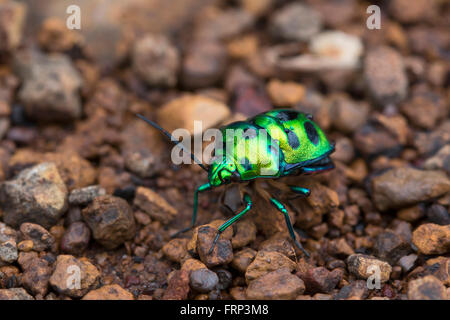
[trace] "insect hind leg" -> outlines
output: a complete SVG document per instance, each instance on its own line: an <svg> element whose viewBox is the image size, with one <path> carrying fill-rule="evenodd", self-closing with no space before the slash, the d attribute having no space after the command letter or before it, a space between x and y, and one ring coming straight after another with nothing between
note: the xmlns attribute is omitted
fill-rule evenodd
<svg viewBox="0 0 450 320"><path fill-rule="evenodd" d="M284 215L287 227L291 237L297 247L308 257L310 257L310 254L305 250L301 244L296 238L296 236L287 211L284 205L276 199L272 197L271 199L270 197L270 202L274 205L276 209L282 213Z"/></svg>
<svg viewBox="0 0 450 320"><path fill-rule="evenodd" d="M209 254L211 254L221 234L230 226L237 221L244 215L249 211L251 210L253 203L249 195L245 193L244 198L244 202L246 203L246 207L240 212L220 226L217 234L208 253Z"/></svg>

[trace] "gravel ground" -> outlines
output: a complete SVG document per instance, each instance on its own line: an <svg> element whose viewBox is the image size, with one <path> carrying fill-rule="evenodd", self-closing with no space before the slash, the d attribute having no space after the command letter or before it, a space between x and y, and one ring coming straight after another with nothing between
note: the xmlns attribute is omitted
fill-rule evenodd
<svg viewBox="0 0 450 320"><path fill-rule="evenodd" d="M450 100L450 7L448 1L408 0L376 1L381 9L381 30L369 30L366 25L368 2L352 0L324 1L245 0L225 1L182 0L126 1L81 0L82 30L66 29L66 1L37 2L0 0L0 299L198 299L296 299L300 300L359 299L450 299L450 122L449 118ZM247 216L224 232L212 254L207 254L218 227L230 216L222 204L239 211L243 206L236 184L200 195L198 227L174 240L169 236L189 224L195 188L207 181L206 173L194 165L177 166L170 161L171 147L161 134L133 115L140 112L170 130L183 127L194 133L193 120L201 120L204 130L240 120L280 106L311 113L330 139L336 141L335 170L317 175L285 178L278 181L312 189L309 198L284 199L299 239L312 256L308 259L291 242L282 215L255 192L255 185L244 186L253 194L254 206Z"/></svg>

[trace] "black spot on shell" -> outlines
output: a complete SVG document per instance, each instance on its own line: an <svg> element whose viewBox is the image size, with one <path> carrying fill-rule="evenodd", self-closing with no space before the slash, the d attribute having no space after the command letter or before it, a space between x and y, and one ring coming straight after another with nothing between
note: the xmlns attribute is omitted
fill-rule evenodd
<svg viewBox="0 0 450 320"><path fill-rule="evenodd" d="M308 139L315 145L317 145L319 141L319 137L317 131L314 126L311 122L306 122L305 121L304 126Z"/></svg>
<svg viewBox="0 0 450 320"><path fill-rule="evenodd" d="M299 147L300 143L298 138L296 134L292 131L288 129L285 130L288 138L288 142L289 146L293 149L297 149Z"/></svg>
<svg viewBox="0 0 450 320"><path fill-rule="evenodd" d="M294 111L280 111L276 116L279 120L284 121L288 121L297 119L298 115L298 113Z"/></svg>
<svg viewBox="0 0 450 320"><path fill-rule="evenodd" d="M242 137L245 139L252 139L257 137L257 134L256 129L252 128L247 128L243 130Z"/></svg>

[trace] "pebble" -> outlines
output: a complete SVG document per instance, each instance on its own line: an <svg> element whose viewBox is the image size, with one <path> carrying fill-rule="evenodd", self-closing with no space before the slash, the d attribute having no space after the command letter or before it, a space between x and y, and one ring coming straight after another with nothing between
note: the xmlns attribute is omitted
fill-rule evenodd
<svg viewBox="0 0 450 320"><path fill-rule="evenodd" d="M430 275L415 280L411 280L408 284L408 289L407 293L410 300L447 300L447 294L445 286L435 277Z"/></svg>
<svg viewBox="0 0 450 320"><path fill-rule="evenodd" d="M420 253L427 254L444 254L450 252L450 225L439 225L431 223L427 223L419 226L413 233L412 237L412 241L418 249Z"/></svg>
<svg viewBox="0 0 450 320"><path fill-rule="evenodd" d="M120 286L116 284L111 285L107 285L103 286L99 289L93 290L86 294L81 300L135 300L132 294Z"/></svg>
<svg viewBox="0 0 450 320"><path fill-rule="evenodd" d="M126 201L120 198L108 195L96 197L89 206L82 210L82 215L84 220L91 230L94 239L108 249L113 249L124 243L127 240L131 239L135 234L135 223L132 210Z"/></svg>
<svg viewBox="0 0 450 320"><path fill-rule="evenodd" d="M17 241L18 239L17 231L10 227L5 224L6 223L0 222L0 243L2 243L10 240Z"/></svg>
<svg viewBox="0 0 450 320"><path fill-rule="evenodd" d="M389 2L388 10L391 15L398 21L402 23L415 23L419 21L428 15L432 11L434 6L433 1L421 0L414 1L413 3L407 0L394 0Z"/></svg>
<svg viewBox="0 0 450 320"><path fill-rule="evenodd" d="M345 133L352 133L363 126L366 122L368 118L368 113L369 109L367 105L363 103L358 103L350 99L344 95L335 95L331 97L329 102L330 106L330 114L332 121L333 126L339 130Z"/></svg>
<svg viewBox="0 0 450 320"><path fill-rule="evenodd" d="M258 252L250 248L244 248L244 249L235 253L233 259L231 263L231 266L238 271L242 273L245 273L249 265L251 264L255 257L257 253Z"/></svg>
<svg viewBox="0 0 450 320"><path fill-rule="evenodd" d="M22 40L22 33L26 19L27 12L27 8L26 4L16 1L5 1L0 4L0 17L8 23L2 23L0 27L0 34L2 34L2 41L0 44L0 53L10 52L18 47Z"/></svg>
<svg viewBox="0 0 450 320"><path fill-rule="evenodd" d="M335 300L355 299L360 300L360 299L364 299L368 296L368 292L367 283L365 280L357 280L355 281L350 283L350 284L343 286L340 290L334 297Z"/></svg>
<svg viewBox="0 0 450 320"><path fill-rule="evenodd" d="M215 246L213 251L209 255L209 251L212 245L214 239L217 233L217 229L209 226L203 226L198 228L197 251L199 255L202 262L209 268L216 266L230 263L233 259L233 252L231 242L230 240L220 237Z"/></svg>
<svg viewBox="0 0 450 320"><path fill-rule="evenodd" d="M43 258L39 258L30 256L29 261L28 261L22 265L23 272L22 277L22 285L30 292L34 295L38 295L39 294L43 296L48 292L48 286L50 277L52 273L52 268L49 262ZM19 257L19 264L21 264L20 255Z"/></svg>
<svg viewBox="0 0 450 320"><path fill-rule="evenodd" d="M433 204L433 205L429 207L426 214L429 221L436 224L442 225L446 225L450 224L450 214L448 210L443 206L438 204Z"/></svg>
<svg viewBox="0 0 450 320"><path fill-rule="evenodd" d="M236 85L233 90L233 102L232 107L235 112L242 114L247 117L255 116L253 115L264 112L272 109L271 101L261 84L254 84L243 83Z"/></svg>
<svg viewBox="0 0 450 320"><path fill-rule="evenodd" d="M274 252L266 251L259 251L256 256L252 263L248 266L245 273L245 277L247 282L248 283L266 274L279 269L285 268L292 272L296 268L296 264L290 259L286 256L280 253L273 251Z"/></svg>
<svg viewBox="0 0 450 320"><path fill-rule="evenodd" d="M278 10L271 16L270 27L272 33L276 38L280 38L284 40L303 41L308 40L318 33L322 27L322 19L319 13L312 8L304 4L294 3L285 6Z"/></svg>
<svg viewBox="0 0 450 320"><path fill-rule="evenodd" d="M399 259L398 263L401 267L404 272L406 273L412 270L413 266L414 267L418 257L416 254L409 254L411 255L403 256L403 257Z"/></svg>
<svg viewBox="0 0 450 320"><path fill-rule="evenodd" d="M132 52L132 69L148 86L164 86L173 87L177 82L177 74L180 64L180 55L176 47L163 35L147 34L135 42Z"/></svg>
<svg viewBox="0 0 450 320"><path fill-rule="evenodd" d="M336 269L330 272L326 268L322 267L318 267L309 269L305 272L298 272L297 275L302 279L304 283L306 288L305 292L309 294L320 293L331 293L341 280L343 276L342 270Z"/></svg>
<svg viewBox="0 0 450 320"><path fill-rule="evenodd" d="M384 261L380 260L375 257L361 254L355 254L347 257L347 266L349 271L356 276L363 279L367 279L379 270L380 280L383 283L389 280L392 269L391 265Z"/></svg>
<svg viewBox="0 0 450 320"><path fill-rule="evenodd" d="M408 81L402 57L395 49L388 47L377 47L367 51L367 54L364 60L364 75L367 85L369 91L379 105L385 106L389 104L394 104L402 101L406 96L408 88Z"/></svg>
<svg viewBox="0 0 450 320"><path fill-rule="evenodd" d="M186 259L190 257L187 250L187 244L189 241L189 239L172 239L163 246L162 251L165 256L170 260L174 262L181 263Z"/></svg>
<svg viewBox="0 0 450 320"><path fill-rule="evenodd" d="M60 244L62 251L71 254L76 254L74 255L80 254L87 249L91 236L91 232L87 225L81 221L77 221L72 223L67 229L62 237Z"/></svg>
<svg viewBox="0 0 450 320"><path fill-rule="evenodd" d="M37 224L31 223L23 223L20 227L20 231L24 240L31 240L33 243L33 250L39 252L53 249L56 243L55 239L51 233L41 226Z"/></svg>
<svg viewBox="0 0 450 320"><path fill-rule="evenodd" d="M106 190L100 186L96 185L92 186L90 186L78 189L75 189L70 192L68 199L70 205L75 205L84 206L88 204L95 198L99 196L104 195L106 194Z"/></svg>
<svg viewBox="0 0 450 320"><path fill-rule="evenodd" d="M52 122L56 121L65 122L75 120L81 117L82 112L81 99L79 94L82 84L82 79L79 73L67 56L58 54L48 55L34 54L29 57L17 56L16 61L17 66L16 71L23 83L19 92L19 99L24 104L26 115L31 119L44 122Z"/></svg>
<svg viewBox="0 0 450 320"><path fill-rule="evenodd" d="M79 33L74 30L68 29L66 25L65 21L59 18L55 18L51 17L46 19L42 24L42 25L37 36L40 47L44 49L49 52L60 52L62 53L67 52L72 49L77 45L80 46L83 40Z"/></svg>
<svg viewBox="0 0 450 320"><path fill-rule="evenodd" d="M31 222L39 224L46 228L48 228L55 224L67 209L67 189L54 163L44 162L31 168L21 171L15 179L4 182L0 185L1 204L3 211L3 219L6 224L17 227L24 222Z"/></svg>
<svg viewBox="0 0 450 320"><path fill-rule="evenodd" d="M0 261L6 263L12 263L18 259L18 252L16 242L12 240L8 240L8 241L0 243Z"/></svg>
<svg viewBox="0 0 450 320"><path fill-rule="evenodd" d="M231 240L233 249L237 249L242 248L246 246L254 241L256 237L256 232L257 232L255 224L250 220L243 220L236 223L234 227L235 231L233 236Z"/></svg>
<svg viewBox="0 0 450 320"><path fill-rule="evenodd" d="M189 258L190 259L186 259L182 264L181 269L186 271L190 274L192 271L200 269L205 269L207 268L205 264L198 260L197 259Z"/></svg>
<svg viewBox="0 0 450 320"><path fill-rule="evenodd" d="M175 270L172 275L168 281L168 285L166 290L162 298L164 300L186 300L188 296L190 289L189 282L190 284L189 273L184 270Z"/></svg>
<svg viewBox="0 0 450 320"><path fill-rule="evenodd" d="M428 158L423 165L425 169L430 170L444 170L448 173L450 173L450 145L445 145L447 146L442 147L436 154Z"/></svg>
<svg viewBox="0 0 450 320"><path fill-rule="evenodd" d="M181 82L184 87L191 90L202 88L212 87L222 80L227 66L227 48L217 41L196 41L190 45L184 56L181 71Z"/></svg>
<svg viewBox="0 0 450 320"><path fill-rule="evenodd" d="M416 205L414 206L402 209L398 211L397 212L397 217L402 220L409 222L413 222L416 221L424 216L424 211L421 205Z"/></svg>
<svg viewBox="0 0 450 320"><path fill-rule="evenodd" d="M226 290L231 285L233 280L233 276L230 271L229 271L225 269L221 268L220 269L216 269L215 272L217 275L219 279L219 281L217 287L218 290Z"/></svg>
<svg viewBox="0 0 450 320"><path fill-rule="evenodd" d="M0 289L0 300L34 300L33 296L29 295L26 290L22 288L11 288L9 289Z"/></svg>
<svg viewBox="0 0 450 320"><path fill-rule="evenodd" d="M305 96L306 92L306 88L302 85L296 82L292 81L281 81L277 79L273 79L266 85L266 89L270 98L272 102L275 106L284 107L292 107L298 104Z"/></svg>
<svg viewBox="0 0 450 320"><path fill-rule="evenodd" d="M426 201L446 193L450 191L450 182L445 173L438 171L425 171L412 168L400 167L388 171L372 179L371 184L373 195L372 197L375 205L378 209L383 211L388 209L405 207L422 201Z"/></svg>
<svg viewBox="0 0 450 320"><path fill-rule="evenodd" d="M178 213L176 209L168 203L165 199L160 196L155 192L148 188L142 187L137 187L133 204L138 207L146 213L153 219L157 220L164 224L168 224L170 222L175 218Z"/></svg>
<svg viewBox="0 0 450 320"><path fill-rule="evenodd" d="M219 282L219 279L216 273L208 269L198 269L191 272L189 277L190 283L191 288L199 292L203 293L207 293L215 289Z"/></svg>
<svg viewBox="0 0 450 320"><path fill-rule="evenodd" d="M393 231L389 230L381 233L377 236L375 240L374 247L376 257L387 261L390 265L394 265L398 260L400 258L408 254L411 250L410 244L402 237L398 235Z"/></svg>
<svg viewBox="0 0 450 320"><path fill-rule="evenodd" d="M127 124L121 133L121 154L125 160L125 165L128 170L142 178L148 178L153 176L157 173L165 170L168 159L167 144L163 142L163 137L160 132L140 119L137 119Z"/></svg>
<svg viewBox="0 0 450 320"><path fill-rule="evenodd" d="M24 240L20 242L17 245L18 250L24 252L29 252L34 249L33 248L34 245L32 240Z"/></svg>
<svg viewBox="0 0 450 320"><path fill-rule="evenodd" d="M83 296L91 290L96 288L99 284L100 276L99 270L86 258L78 259L70 255L59 255L56 261L54 270L49 280L50 285L60 294L76 298L79 298ZM75 275L80 275L79 283L77 282Z"/></svg>
<svg viewBox="0 0 450 320"><path fill-rule="evenodd" d="M292 300L303 293L305 290L305 286L302 280L298 277L290 273L289 269L284 268L273 271L262 276L257 279L250 282L246 290L246 298L252 300Z"/></svg>

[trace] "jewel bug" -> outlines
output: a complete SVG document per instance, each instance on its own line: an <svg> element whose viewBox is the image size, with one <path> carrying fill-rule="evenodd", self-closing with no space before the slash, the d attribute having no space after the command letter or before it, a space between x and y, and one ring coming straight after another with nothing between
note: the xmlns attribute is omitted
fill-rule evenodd
<svg viewBox="0 0 450 320"><path fill-rule="evenodd" d="M311 174L333 169L334 165L329 156L335 150L335 144L329 141L323 132L313 120L311 115L291 109L275 109L255 116L244 121L234 122L225 126L220 129L224 138L221 145L216 146L214 156L215 160L207 167L198 161L190 151L191 158L203 169L208 172L208 182L198 187L195 192L193 212L190 226L176 233L174 237L194 227L196 223L199 193L221 186L237 182L248 182L252 180L265 178L272 179L303 174ZM268 200L275 208L283 214L290 235L296 246L307 256L310 256L297 239L286 208L281 202L271 195ZM243 199L245 204L245 208L220 226L209 253L211 253L221 233L251 210L253 203L249 194L245 193ZM137 116L166 135L174 143L183 147L171 134L154 122L139 114ZM297 186L289 186L290 191L306 197L311 193L309 189ZM227 135L228 130L232 130L233 134Z"/></svg>

